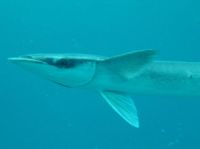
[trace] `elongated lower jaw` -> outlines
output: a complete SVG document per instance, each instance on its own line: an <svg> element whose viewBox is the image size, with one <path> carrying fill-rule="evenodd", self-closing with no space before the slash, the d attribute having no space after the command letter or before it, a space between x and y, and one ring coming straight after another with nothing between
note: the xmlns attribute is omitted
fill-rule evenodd
<svg viewBox="0 0 200 149"><path fill-rule="evenodd" d="M40 60L34 59L30 57L12 57L7 59L13 63L17 63L15 64L20 63L38 63L42 64L46 63Z"/></svg>

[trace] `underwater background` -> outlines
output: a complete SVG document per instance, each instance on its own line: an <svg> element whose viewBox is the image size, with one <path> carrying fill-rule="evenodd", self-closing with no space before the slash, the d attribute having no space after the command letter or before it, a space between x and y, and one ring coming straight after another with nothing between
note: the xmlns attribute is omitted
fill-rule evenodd
<svg viewBox="0 0 200 149"><path fill-rule="evenodd" d="M154 0L58 0L0 0L0 80L1 84L0 91L0 149L190 149L200 149L200 97L192 97L138 96L132 95L137 107L141 126L139 129L132 127L117 115L100 96L97 92L75 89L70 89L59 86L34 75L8 62L7 59L9 57L33 53L82 53L109 56L123 53L129 51L143 49L154 49L158 51L156 59L163 60L171 60L200 61L200 1L196 0L168 0L166 1Z"/></svg>

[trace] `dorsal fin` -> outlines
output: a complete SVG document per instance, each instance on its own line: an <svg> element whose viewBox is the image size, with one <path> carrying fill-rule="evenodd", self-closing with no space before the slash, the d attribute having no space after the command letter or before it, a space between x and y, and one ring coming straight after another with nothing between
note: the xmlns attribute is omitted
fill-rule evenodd
<svg viewBox="0 0 200 149"><path fill-rule="evenodd" d="M106 67L110 70L115 72L116 73L128 79L132 78L141 70L148 64L152 61L152 58L155 54L156 53L155 50L142 50L138 51L135 51L131 52L116 56L108 58L104 60L105 67Z"/></svg>

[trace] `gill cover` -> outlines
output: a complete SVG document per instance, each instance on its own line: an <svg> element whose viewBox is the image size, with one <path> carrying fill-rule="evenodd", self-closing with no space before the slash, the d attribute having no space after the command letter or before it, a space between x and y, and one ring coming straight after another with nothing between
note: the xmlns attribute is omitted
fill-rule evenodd
<svg viewBox="0 0 200 149"><path fill-rule="evenodd" d="M71 57L67 56L69 57L53 58L44 58L42 61L46 63L46 67L45 65L43 66L47 68L42 68L42 71L47 73L46 77L46 78L58 84L62 85L66 87L78 87L83 86L85 85L91 81L95 72L96 66L96 61L89 59L80 58L76 57Z"/></svg>
<svg viewBox="0 0 200 149"><path fill-rule="evenodd" d="M77 87L85 85L91 81L95 73L96 67L96 63L93 61L87 61L89 62L85 62L76 67L71 69L72 70L66 70L68 74L68 76L72 76L69 78L71 79L67 81L68 86L71 87ZM62 78L61 81L62 83ZM64 77L63 79L65 79Z"/></svg>

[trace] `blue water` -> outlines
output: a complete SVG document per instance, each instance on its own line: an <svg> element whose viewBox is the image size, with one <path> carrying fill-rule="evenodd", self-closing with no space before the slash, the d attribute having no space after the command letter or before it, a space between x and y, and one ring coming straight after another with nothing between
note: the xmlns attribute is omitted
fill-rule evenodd
<svg viewBox="0 0 200 149"><path fill-rule="evenodd" d="M33 53L88 53L109 56L137 49L156 49L158 51L157 59L166 60L177 60L200 61L200 3L196 0L169 0L165 1L155 0L75 0L71 1L63 0L1 0L0 5L0 80L1 84L0 93L0 149L190 149L200 149L200 102L199 97L183 97L133 96L138 109L141 126L139 129L134 128L121 119L101 98L98 93L83 90L69 89L59 86L35 76L8 62L7 57Z"/></svg>

